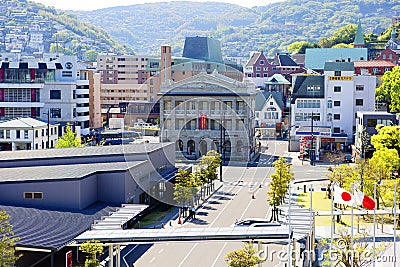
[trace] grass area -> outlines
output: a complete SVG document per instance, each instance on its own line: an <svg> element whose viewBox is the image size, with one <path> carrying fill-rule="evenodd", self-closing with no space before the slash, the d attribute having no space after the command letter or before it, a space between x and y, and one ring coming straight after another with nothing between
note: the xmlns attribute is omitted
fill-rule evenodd
<svg viewBox="0 0 400 267"><path fill-rule="evenodd" d="M327 196L326 192L313 192L312 197L312 208L317 211L331 211L331 200ZM299 193L298 204L308 210L310 206L310 193ZM365 220L362 215L361 217L355 216L353 218L353 225L356 226L359 220L360 225L372 225L371 216L364 216ZM331 216L316 216L316 226L331 226ZM339 224L350 226L351 224L351 215L342 215L341 218L341 223ZM347 206L347 210L351 210L351 208ZM377 219L380 223L380 215Z"/></svg>
<svg viewBox="0 0 400 267"><path fill-rule="evenodd" d="M147 226L156 224L161 220L170 212L175 208L171 208L165 211L156 211L152 212L148 215L144 217L140 220L140 227L142 228ZM138 224L135 224L134 228L138 228Z"/></svg>

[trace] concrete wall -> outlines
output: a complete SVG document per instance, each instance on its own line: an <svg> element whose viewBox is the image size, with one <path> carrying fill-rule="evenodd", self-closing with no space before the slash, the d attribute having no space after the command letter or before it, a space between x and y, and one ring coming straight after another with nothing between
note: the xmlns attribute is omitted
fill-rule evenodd
<svg viewBox="0 0 400 267"><path fill-rule="evenodd" d="M97 186L98 180L95 174L93 174L88 177L81 180L80 179L79 185L80 183L79 192L79 209L83 209L97 201Z"/></svg>
<svg viewBox="0 0 400 267"><path fill-rule="evenodd" d="M99 201L115 203L125 203L125 171L120 172L113 172L97 173L97 200Z"/></svg>

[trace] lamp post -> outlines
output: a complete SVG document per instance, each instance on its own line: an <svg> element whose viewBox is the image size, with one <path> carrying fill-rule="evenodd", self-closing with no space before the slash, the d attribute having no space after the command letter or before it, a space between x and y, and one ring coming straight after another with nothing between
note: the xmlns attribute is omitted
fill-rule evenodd
<svg viewBox="0 0 400 267"><path fill-rule="evenodd" d="M223 154L223 120L221 120L220 127L220 154L221 158L220 169L220 179L221 183L223 181L222 178L222 167L224 159Z"/></svg>
<svg viewBox="0 0 400 267"><path fill-rule="evenodd" d="M47 115L47 146L45 147L50 148L50 125L49 123L50 113L49 111L46 113L44 113L42 114Z"/></svg>
<svg viewBox="0 0 400 267"><path fill-rule="evenodd" d="M310 156L310 160L312 167L314 164L314 158L315 152L313 148L314 142L314 128L313 130L314 115L312 111L311 120L311 139Z"/></svg>

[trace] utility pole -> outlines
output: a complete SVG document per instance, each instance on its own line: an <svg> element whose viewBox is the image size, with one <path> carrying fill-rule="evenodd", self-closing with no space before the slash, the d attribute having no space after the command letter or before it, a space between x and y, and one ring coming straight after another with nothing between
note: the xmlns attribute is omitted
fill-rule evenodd
<svg viewBox="0 0 400 267"><path fill-rule="evenodd" d="M223 124L222 126L223 121L221 119L220 128L220 154L221 158L220 169L220 179L221 183L223 181L222 178L222 171L223 159L224 161L223 156L223 144L222 146L223 140Z"/></svg>
<svg viewBox="0 0 400 267"><path fill-rule="evenodd" d="M42 114L47 115L47 146L46 146L48 150L50 147L50 126L49 121L50 115L50 111L46 112L48 113L44 113Z"/></svg>

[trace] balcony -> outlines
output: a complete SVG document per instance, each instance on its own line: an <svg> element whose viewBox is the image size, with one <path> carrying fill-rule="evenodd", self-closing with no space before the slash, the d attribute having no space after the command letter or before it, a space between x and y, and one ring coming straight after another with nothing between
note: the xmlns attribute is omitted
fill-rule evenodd
<svg viewBox="0 0 400 267"><path fill-rule="evenodd" d="M212 110L211 113L211 117L217 117L215 116L219 117L221 114L220 110Z"/></svg>
<svg viewBox="0 0 400 267"><path fill-rule="evenodd" d="M187 110L187 114L186 112L187 116L197 116L197 110Z"/></svg>

